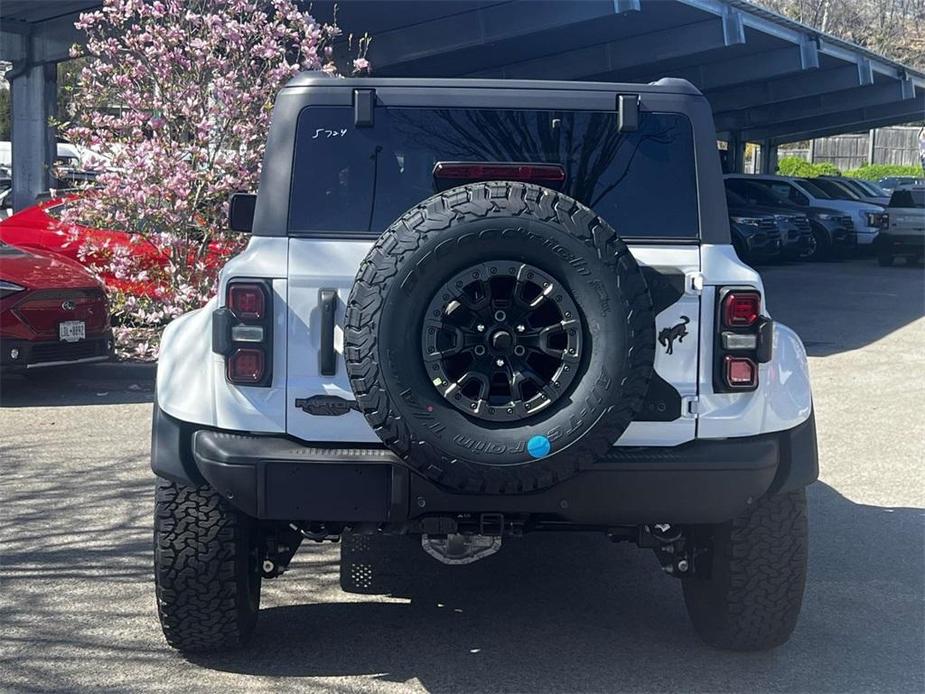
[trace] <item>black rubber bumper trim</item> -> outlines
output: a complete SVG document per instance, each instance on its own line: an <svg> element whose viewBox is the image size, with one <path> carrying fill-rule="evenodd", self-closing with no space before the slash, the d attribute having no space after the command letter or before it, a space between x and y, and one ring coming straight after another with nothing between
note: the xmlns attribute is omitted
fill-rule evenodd
<svg viewBox="0 0 925 694"><path fill-rule="evenodd" d="M607 457L552 488L540 492L516 495L482 495L453 493L413 473L391 452L379 446L359 447L312 446L281 436L260 436L202 429L193 433L191 450L198 472L213 487L244 512L257 518L287 520L405 522L431 514L488 513L535 515L563 522L601 526L661 522L686 523L720 523L737 515L763 494L785 491L807 485L819 475L813 417L790 431L751 437L696 441L672 448L615 448ZM163 477L164 463L151 466ZM163 445L157 452L163 459Z"/></svg>
<svg viewBox="0 0 925 694"><path fill-rule="evenodd" d="M809 418L795 428L777 434L780 445L779 463L777 473L769 490L771 494L783 493L797 490L810 484L818 478L819 471L818 456L814 411L811 411Z"/></svg>
<svg viewBox="0 0 925 694"><path fill-rule="evenodd" d="M151 445L151 468L155 474L180 485L196 487L206 482L197 468L191 449L192 426L163 412L155 399L153 407Z"/></svg>
<svg viewBox="0 0 925 694"><path fill-rule="evenodd" d="M881 231L878 236L875 242L880 250L886 251L891 250L901 253L906 252L922 252L925 248L925 237L908 235L893 234Z"/></svg>

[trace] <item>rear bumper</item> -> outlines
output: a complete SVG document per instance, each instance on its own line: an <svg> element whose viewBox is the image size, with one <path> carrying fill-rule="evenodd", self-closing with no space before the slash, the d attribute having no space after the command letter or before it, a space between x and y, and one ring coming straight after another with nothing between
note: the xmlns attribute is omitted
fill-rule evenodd
<svg viewBox="0 0 925 694"><path fill-rule="evenodd" d="M914 235L894 234L887 232L882 232L879 237L877 243L877 250L881 253L889 253L897 255L910 254L917 255L922 254L925 249L925 234Z"/></svg>
<svg viewBox="0 0 925 694"><path fill-rule="evenodd" d="M70 343L59 341L34 341L9 339L0 337L0 367L4 371L23 371L46 367L61 366L102 361L110 358L112 353L112 333L92 336L78 342Z"/></svg>
<svg viewBox="0 0 925 694"><path fill-rule="evenodd" d="M415 529L440 520L501 515L523 521L601 527L661 522L678 523L716 523L732 519L762 495L800 488L816 480L818 473L814 417L789 431L744 438L694 441L674 448L615 448L608 456L553 487L536 493L509 496L461 494L444 489L414 472L383 447L315 447L281 436L263 436L193 428L165 414L155 405L151 467L156 474L184 485L208 484L246 514L263 519L350 523L369 522Z"/></svg>

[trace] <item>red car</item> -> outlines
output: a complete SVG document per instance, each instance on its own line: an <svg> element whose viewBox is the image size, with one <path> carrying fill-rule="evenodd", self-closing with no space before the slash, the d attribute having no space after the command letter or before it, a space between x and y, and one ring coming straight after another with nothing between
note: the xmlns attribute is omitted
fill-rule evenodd
<svg viewBox="0 0 925 694"><path fill-rule="evenodd" d="M158 269L166 267L168 258L152 244L139 236L122 231L97 229L78 225L76 239L66 232L58 220L61 211L68 203L67 199L58 198L43 202L18 212L0 223L0 241L22 248L37 249L57 253L80 263L79 251L88 240L94 247L107 246L111 249L125 248L135 258L137 267L148 270L148 278L143 280L118 278L106 272L101 272L101 277L108 287L132 294L142 294L152 296L156 295L157 281L150 278ZM219 270L236 248L233 243L212 242L204 259L205 266Z"/></svg>
<svg viewBox="0 0 925 694"><path fill-rule="evenodd" d="M65 231L59 221L60 212L68 201L58 198L37 204L12 215L0 224L0 241L22 248L49 251L80 263L79 251L88 240L95 246L107 245L111 248L126 247L138 261L139 266L148 268L166 265L167 259L150 243L142 239L132 239L132 235L121 231L103 230L78 225L76 239ZM130 293L153 295L156 284L149 280L125 280L104 272L100 274L107 286Z"/></svg>
<svg viewBox="0 0 925 694"><path fill-rule="evenodd" d="M77 263L51 253L16 248L0 241L0 371L18 371L42 367L106 360L110 357L113 345L107 299L103 284Z"/></svg>

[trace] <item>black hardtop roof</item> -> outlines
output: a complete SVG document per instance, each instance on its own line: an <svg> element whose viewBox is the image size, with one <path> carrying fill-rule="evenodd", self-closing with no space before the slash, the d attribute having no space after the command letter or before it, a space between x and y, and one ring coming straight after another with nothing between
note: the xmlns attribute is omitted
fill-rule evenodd
<svg viewBox="0 0 925 694"><path fill-rule="evenodd" d="M295 75L284 88L297 88L317 86L351 89L369 89L395 87L401 88L468 89L513 89L595 91L622 93L658 93L702 96L701 92L687 80L676 78L664 78L649 84L602 82L496 79L416 78L388 78L368 77L338 78L314 71L307 71Z"/></svg>

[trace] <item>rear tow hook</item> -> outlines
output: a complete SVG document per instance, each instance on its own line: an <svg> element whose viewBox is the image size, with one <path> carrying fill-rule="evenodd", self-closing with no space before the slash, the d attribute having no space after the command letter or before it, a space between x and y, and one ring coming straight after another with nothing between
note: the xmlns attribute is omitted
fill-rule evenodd
<svg viewBox="0 0 925 694"><path fill-rule="evenodd" d="M637 543L640 548L647 547L653 549L663 571L668 574L680 578L692 575L694 571L693 546L681 527L671 525L667 523L661 523L650 526L640 526Z"/></svg>

